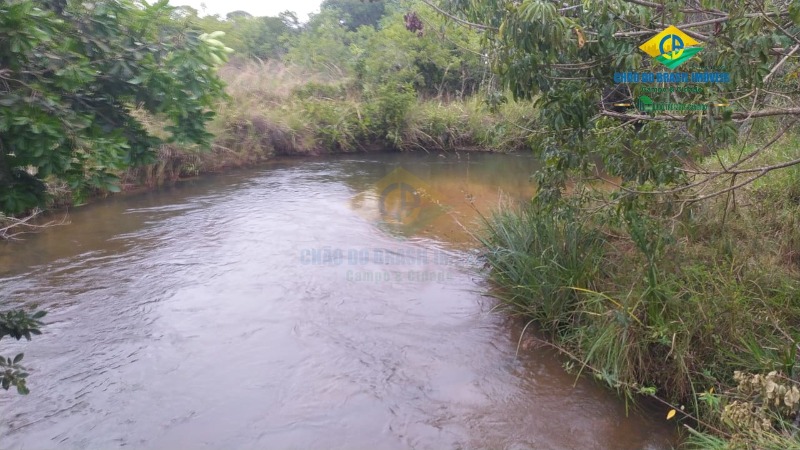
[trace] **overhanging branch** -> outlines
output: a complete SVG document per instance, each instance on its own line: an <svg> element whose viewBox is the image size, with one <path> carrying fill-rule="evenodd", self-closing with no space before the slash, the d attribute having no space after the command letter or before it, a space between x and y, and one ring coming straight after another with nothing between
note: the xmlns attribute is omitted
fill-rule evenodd
<svg viewBox="0 0 800 450"><path fill-rule="evenodd" d="M608 110L604 110L599 113L605 116L617 118L624 120L659 121L669 121L684 122L689 119L690 115L673 115L667 114L653 115L621 113ZM748 112L734 112L731 116L733 120L745 120L749 118L755 118L777 116L791 116L800 115L800 107L794 107L792 108L774 108ZM715 118L722 119L722 115L716 115Z"/></svg>

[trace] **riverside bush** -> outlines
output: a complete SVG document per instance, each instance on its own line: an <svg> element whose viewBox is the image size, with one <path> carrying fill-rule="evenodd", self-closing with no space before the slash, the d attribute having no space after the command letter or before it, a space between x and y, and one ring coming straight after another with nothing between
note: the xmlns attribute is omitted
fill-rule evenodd
<svg viewBox="0 0 800 450"><path fill-rule="evenodd" d="M513 311L534 322L566 352L579 360L579 366L631 398L640 393L655 395L674 406L692 427L701 424L706 434L693 430L687 445L698 448L799 448L794 425L798 415L798 344L800 340L800 266L796 261L796 225L800 219L800 208L793 207L793 190L782 188L796 183L797 173L791 170L778 173L738 193L734 211L726 198L693 206L683 214L668 216L650 215L648 221L634 224L622 208L618 211L598 210L576 186L565 214L544 213L536 203L517 210L501 210L489 219L486 230L487 261L501 301ZM750 164L769 164L797 154L796 136L791 136ZM708 165L727 157L726 151L709 157ZM594 202L610 198L607 194L593 192Z"/></svg>

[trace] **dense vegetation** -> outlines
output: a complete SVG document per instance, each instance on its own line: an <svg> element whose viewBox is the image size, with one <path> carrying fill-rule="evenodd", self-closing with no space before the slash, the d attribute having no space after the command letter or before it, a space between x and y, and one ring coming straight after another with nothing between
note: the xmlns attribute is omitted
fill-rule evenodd
<svg viewBox="0 0 800 450"><path fill-rule="evenodd" d="M44 324L39 320L46 315L46 311L38 311L31 313L23 311L10 311L0 314L0 340L6 336L19 340L24 337L30 341L32 336L41 334L40 327ZM26 382L28 375L25 368L21 364L25 353L19 353L13 358L0 356L0 385L5 391L14 386L19 394L29 394Z"/></svg>
<svg viewBox="0 0 800 450"><path fill-rule="evenodd" d="M114 170L154 162L155 150L161 139L145 130L135 113L140 110L157 116L167 124L168 141L208 144L211 138L204 125L214 116L210 109L222 94L223 86L214 69L225 57L224 48L209 44L198 31L189 30L169 20L170 9L165 0L150 7L130 1L88 3L54 1L50 2L17 1L0 3L0 76L3 82L0 115L0 212L20 213L43 203L46 192L44 182L49 178L65 181L78 196L91 189L117 190Z"/></svg>
<svg viewBox="0 0 800 450"><path fill-rule="evenodd" d="M92 194L151 185L228 167L250 165L275 155L366 151L376 149L443 151L468 149L533 151L542 158L539 195L528 205L504 209L487 220L484 242L498 297L513 312L534 324L574 362L566 365L579 373L590 372L631 399L641 395L654 396L674 408L673 417L693 430L686 444L700 448L800 448L797 433L800 420L800 175L796 118L800 111L800 3L794 1L731 2L720 0L685 1L409 0L326 0L306 24L289 11L276 17L255 17L241 10L222 17L201 15L191 8L126 1L92 2L14 0L0 6L0 210L15 215L39 206L68 204ZM702 43L703 51L680 67L687 72L725 71L733 81L668 94L670 102L711 105L705 110L650 114L632 107L645 84L616 84L614 73L666 71L637 47L671 23ZM0 319L0 336L24 337L19 327L39 316ZM5 388L25 380L17 359L0 359L11 370L2 381ZM0 225L0 236L11 234L11 227ZM235 53L224 66L228 46Z"/></svg>
<svg viewBox="0 0 800 450"><path fill-rule="evenodd" d="M148 6L138 1L94 3L22 0L3 3L2 49L3 78L0 131L16 140L2 143L0 212L18 214L48 205L63 206L99 194L171 181L182 176L251 164L277 154L301 154L386 148L440 150L462 148L518 150L530 147L535 118L531 102L507 103L481 49L480 34L453 24L419 1L326 0L308 23L300 24L295 13L285 12L276 17L255 17L241 10L224 17L202 15L188 6L173 8L161 2ZM227 54L225 46L233 50L232 61L219 68ZM13 233L0 225L0 236ZM227 98L222 95L227 82Z"/></svg>
<svg viewBox="0 0 800 450"><path fill-rule="evenodd" d="M436 151L459 149L521 150L530 148L537 136L529 132L537 122L532 102L507 101L497 87L498 81L481 52L480 34L453 24L422 3L413 1L365 2L358 0L323 1L321 12L300 26L292 13L283 13L277 18L260 18L237 12L224 19L215 16L197 18L197 12L185 7L174 11L175 19L200 26L207 34L217 29L226 33L220 40L235 50L232 60L219 71L231 99L219 103L209 129L217 136L209 153L187 145L159 145L157 163L132 168L121 174L123 189L144 185L155 185L186 176L256 163L275 155L365 151L382 149ZM251 33L251 28L268 19L282 21L281 35ZM145 124L158 122L147 116L141 117ZM256 48L273 48L277 51L255 52ZM59 196L59 204L69 200ZM411 26L415 19L421 28Z"/></svg>
<svg viewBox="0 0 800 450"><path fill-rule="evenodd" d="M800 448L797 432L800 421L800 283L798 279L798 138L796 128L800 90L796 52L800 47L800 2L665 1L521 2L453 0L450 7L483 31L485 46L494 50L493 63L506 88L517 98L534 99L539 106L544 168L537 176L541 188L532 204L521 209L502 212L489 221L486 242L493 277L503 288L499 295L513 311L535 321L566 353L577 360L576 371L593 371L598 378L627 394L651 394L674 406L671 414L695 430L687 443L702 448ZM674 91L665 95L671 103L711 105L703 110L652 114L629 107L648 83L616 84L613 75L623 72L663 72L667 69L636 48L648 38L672 23L702 44L702 52L675 72L726 72L732 81L704 83L701 90ZM604 189L596 189L597 173L602 173Z"/></svg>

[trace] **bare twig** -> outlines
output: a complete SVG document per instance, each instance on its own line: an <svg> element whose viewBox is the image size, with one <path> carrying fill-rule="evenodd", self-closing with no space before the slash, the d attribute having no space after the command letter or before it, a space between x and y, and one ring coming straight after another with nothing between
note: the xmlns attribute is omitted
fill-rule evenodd
<svg viewBox="0 0 800 450"><path fill-rule="evenodd" d="M772 69L763 79L764 84L768 83L768 82L772 77L785 63L790 57L800 49L800 43L799 43L793 47Z"/></svg>
<svg viewBox="0 0 800 450"><path fill-rule="evenodd" d="M663 4L642 0L624 0L625 2L656 9L656 10L661 11L665 10L664 6ZM727 16L727 14L723 12L715 10L703 10L695 8L685 8L680 10L681 12L688 13L700 13L711 14L721 16Z"/></svg>
<svg viewBox="0 0 800 450"><path fill-rule="evenodd" d="M800 115L800 107L793 107L789 108L773 108L747 112L733 112L732 119L737 121L741 121L754 118L789 115ZM689 119L689 115L674 115L666 114L653 116L642 114L637 114L619 113L612 111L602 111L601 114L607 116L627 120L662 121L671 121L684 122ZM721 116L714 118L721 119Z"/></svg>
<svg viewBox="0 0 800 450"><path fill-rule="evenodd" d="M41 214L41 210L37 209L25 217L19 218L8 217L0 214L0 239L8 240L13 239L22 234L35 232L47 228L54 226L68 224L66 215L59 221L52 221L42 224L38 224L30 223Z"/></svg>

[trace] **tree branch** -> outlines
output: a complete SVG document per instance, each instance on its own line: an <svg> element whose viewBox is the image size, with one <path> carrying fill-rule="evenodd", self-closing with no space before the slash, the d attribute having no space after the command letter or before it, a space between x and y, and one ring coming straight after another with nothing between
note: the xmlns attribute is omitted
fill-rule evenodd
<svg viewBox="0 0 800 450"><path fill-rule="evenodd" d="M622 0L628 3L631 3L655 9L659 11L663 10L664 6L661 4L643 0ZM694 8L687 8L679 10L684 13L701 13L717 15L728 15L725 13L720 11L712 10L702 10Z"/></svg>
<svg viewBox="0 0 800 450"><path fill-rule="evenodd" d="M614 111L604 110L599 113L605 116L618 118L624 120L661 121L671 121L684 122L688 120L689 115L679 116L666 114L650 116L651 115L638 114L618 113ZM787 116L800 115L800 107L793 107L791 108L778 108L766 109L758 111L753 111L749 113L745 112L736 112L732 114L732 119L739 121L751 118L755 118L777 116ZM718 119L721 119L721 116L714 116Z"/></svg>
<svg viewBox="0 0 800 450"><path fill-rule="evenodd" d="M792 48L790 52L785 55L772 69L763 79L763 83L766 84L772 77L785 63L790 57L800 49L800 44L797 44Z"/></svg>
<svg viewBox="0 0 800 450"><path fill-rule="evenodd" d="M489 26L475 23L464 20L453 15L443 10L428 0L421 0L423 3L437 11L440 14L466 26L473 27L480 30L490 30L497 31L498 29L494 27Z"/></svg>
<svg viewBox="0 0 800 450"><path fill-rule="evenodd" d="M18 235L31 232L58 225L63 225L67 223L67 215L61 221L52 221L42 224L34 224L30 222L41 214L42 210L36 209L26 217L18 218L8 217L0 214L0 239L7 240L13 239Z"/></svg>
<svg viewBox="0 0 800 450"><path fill-rule="evenodd" d="M800 163L800 159L787 162L775 165L740 171L733 170L773 145L791 129L800 119L796 119L782 128L775 136L759 148L722 171L703 172L711 175L698 181L671 189L658 191L640 191L627 188L622 185L606 179L605 181L614 186L628 193L635 194L660 195L674 194L706 184L723 175L730 174L735 176L738 173L749 173L767 171L762 174L749 181L738 186L740 187L749 183L771 171ZM708 198L725 193L732 189L728 189L717 193L708 194Z"/></svg>

